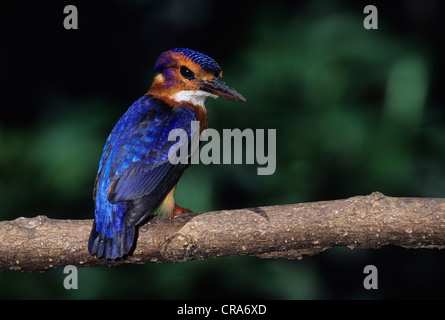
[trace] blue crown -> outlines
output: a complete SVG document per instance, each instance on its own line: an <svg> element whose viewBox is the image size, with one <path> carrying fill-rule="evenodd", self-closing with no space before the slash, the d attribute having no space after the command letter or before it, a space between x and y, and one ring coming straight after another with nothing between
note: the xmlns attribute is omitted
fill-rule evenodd
<svg viewBox="0 0 445 320"><path fill-rule="evenodd" d="M174 48L163 53L156 63L155 69L155 73L160 72L164 65L166 61L160 58L168 53L178 53L187 57L194 62L198 64L206 71L211 73L217 77L221 73L221 69L215 60L204 54L200 52L191 49L185 48Z"/></svg>

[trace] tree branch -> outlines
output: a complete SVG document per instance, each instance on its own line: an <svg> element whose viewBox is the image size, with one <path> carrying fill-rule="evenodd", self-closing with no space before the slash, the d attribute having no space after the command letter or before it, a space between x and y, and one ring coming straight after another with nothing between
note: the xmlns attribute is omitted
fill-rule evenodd
<svg viewBox="0 0 445 320"><path fill-rule="evenodd" d="M377 192L367 196L358 196L343 200L326 201L235 210L226 210L203 213L184 214L172 220L153 220L140 228L138 244L132 256L120 261L109 261L91 256L86 249L92 220L58 220L40 216L0 222L0 270L19 270L29 272L40 272L69 265L80 267L85 266L114 265L127 263L166 262L178 262L222 256L254 255L264 258L278 258L299 259L304 255L313 255L336 246L346 246L350 248L379 248L385 245L394 245L409 248L437 248L441 249L445 247L445 199L419 198L401 198L387 197Z"/></svg>

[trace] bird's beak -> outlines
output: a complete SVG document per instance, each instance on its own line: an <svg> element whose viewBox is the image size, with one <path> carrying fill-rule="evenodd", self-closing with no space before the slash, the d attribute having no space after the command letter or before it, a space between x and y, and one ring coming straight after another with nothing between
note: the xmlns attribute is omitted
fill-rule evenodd
<svg viewBox="0 0 445 320"><path fill-rule="evenodd" d="M201 90L214 94L225 99L236 101L244 102L247 100L233 88L229 86L221 80L215 77L211 80L207 81L201 81L199 84Z"/></svg>

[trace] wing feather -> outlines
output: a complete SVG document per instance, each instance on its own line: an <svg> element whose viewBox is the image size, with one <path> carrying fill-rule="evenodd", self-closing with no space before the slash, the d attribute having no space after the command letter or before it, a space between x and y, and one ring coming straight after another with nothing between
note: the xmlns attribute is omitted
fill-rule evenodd
<svg viewBox="0 0 445 320"><path fill-rule="evenodd" d="M180 128L185 130L188 135L189 150L190 152L191 121L196 120L192 111L184 106L179 106L175 108L170 107L161 101L153 99L151 108L144 118L130 126L119 135L119 139L116 143L117 148L112 149L109 156L113 161L109 163L111 167L110 176L111 181L107 196L108 200L113 203L136 200L143 197L148 210L153 210L152 206L158 206L178 180L187 166L186 164L171 164L168 159L168 152L177 141L168 141L169 130Z"/></svg>

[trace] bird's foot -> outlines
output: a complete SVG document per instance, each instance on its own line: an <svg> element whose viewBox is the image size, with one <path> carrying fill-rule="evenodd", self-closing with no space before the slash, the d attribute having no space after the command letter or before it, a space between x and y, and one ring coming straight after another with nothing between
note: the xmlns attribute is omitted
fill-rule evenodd
<svg viewBox="0 0 445 320"><path fill-rule="evenodd" d="M170 215L170 219L174 218L174 217L183 213L191 213L192 211L186 208L183 208L175 204L174 210L173 211Z"/></svg>

